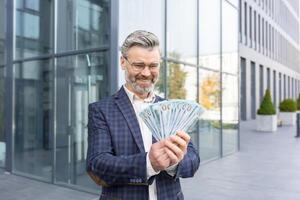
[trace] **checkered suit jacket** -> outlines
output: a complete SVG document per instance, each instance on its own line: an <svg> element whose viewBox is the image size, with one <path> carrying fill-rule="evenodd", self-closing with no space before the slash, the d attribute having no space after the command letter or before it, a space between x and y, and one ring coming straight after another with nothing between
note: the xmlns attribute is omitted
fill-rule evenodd
<svg viewBox="0 0 300 200"><path fill-rule="evenodd" d="M157 192L157 196L158 200L180 200L184 199L181 189L179 178L192 177L198 168L200 160L198 155L191 142L189 143L187 153L182 161L178 165L176 173L174 177L170 176L167 172L163 171L147 180L146 163L146 153L144 149L142 138L137 118L132 105L123 87L116 93L116 94L100 101L89 105L88 138L87 170L92 179L99 184L103 186L100 200L148 200L148 185L152 183L154 179L156 180ZM164 99L157 96L156 95L156 101L160 101Z"/></svg>

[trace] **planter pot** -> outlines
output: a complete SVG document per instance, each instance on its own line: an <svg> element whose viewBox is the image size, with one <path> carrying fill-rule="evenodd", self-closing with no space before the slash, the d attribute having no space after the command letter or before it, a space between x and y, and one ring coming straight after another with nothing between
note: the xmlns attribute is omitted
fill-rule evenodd
<svg viewBox="0 0 300 200"><path fill-rule="evenodd" d="M285 125L294 126L296 123L296 112L281 112L279 113L279 117L282 121L282 124Z"/></svg>
<svg viewBox="0 0 300 200"><path fill-rule="evenodd" d="M257 127L257 131L274 132L277 130L277 116L276 114L274 115L257 115L256 120Z"/></svg>

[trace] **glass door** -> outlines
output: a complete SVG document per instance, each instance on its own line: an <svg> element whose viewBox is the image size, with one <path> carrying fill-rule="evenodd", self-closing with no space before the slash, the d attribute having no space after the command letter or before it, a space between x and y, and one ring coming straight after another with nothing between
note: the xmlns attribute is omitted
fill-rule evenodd
<svg viewBox="0 0 300 200"><path fill-rule="evenodd" d="M4 167L5 163L5 151L6 147L5 145L4 124L4 70L5 62L4 64L5 48L5 29L6 11L5 2L4 0L0 0L0 167Z"/></svg>
<svg viewBox="0 0 300 200"><path fill-rule="evenodd" d="M4 68L1 67L0 70L0 167L4 167L5 165L5 160L6 144L5 140L4 125Z"/></svg>
<svg viewBox="0 0 300 200"><path fill-rule="evenodd" d="M14 78L15 88L14 92L15 102L15 123L14 146L14 171L51 182L52 172L52 158L53 153L52 149L53 145L52 130L53 103L52 99L53 93L53 77L52 62L49 60L36 61L22 62L14 65Z"/></svg>
<svg viewBox="0 0 300 200"><path fill-rule="evenodd" d="M95 186L88 177L86 173L87 135L88 109L88 104L96 101L107 95L106 74L106 53L93 53L89 54L86 54L70 56L57 59L57 83L56 108L57 112L56 117L57 124L56 135L56 181L70 184L86 186L90 188Z"/></svg>

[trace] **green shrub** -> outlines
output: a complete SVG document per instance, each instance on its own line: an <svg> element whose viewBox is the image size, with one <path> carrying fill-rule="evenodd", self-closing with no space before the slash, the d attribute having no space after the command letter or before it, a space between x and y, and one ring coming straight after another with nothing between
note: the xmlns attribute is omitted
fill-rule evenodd
<svg viewBox="0 0 300 200"><path fill-rule="evenodd" d="M295 112L297 109L297 103L292 99L286 99L284 100L280 103L280 104L279 108L281 112Z"/></svg>
<svg viewBox="0 0 300 200"><path fill-rule="evenodd" d="M257 112L258 115L272 115L276 114L276 109L275 109L273 104L272 101L270 91L271 90L267 89L264 96L263 101L261 103L260 107Z"/></svg>
<svg viewBox="0 0 300 200"><path fill-rule="evenodd" d="M300 110L300 95L299 93L297 100L297 110Z"/></svg>

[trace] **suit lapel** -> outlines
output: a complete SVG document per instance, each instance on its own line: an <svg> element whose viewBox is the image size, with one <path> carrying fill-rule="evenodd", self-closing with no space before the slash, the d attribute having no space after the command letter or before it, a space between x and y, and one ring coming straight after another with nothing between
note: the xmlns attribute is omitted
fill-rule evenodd
<svg viewBox="0 0 300 200"><path fill-rule="evenodd" d="M127 123L135 141L138 147L141 152L145 152L143 141L139 125L133 106L128 97L123 87L116 93L115 97L116 103L125 119Z"/></svg>

